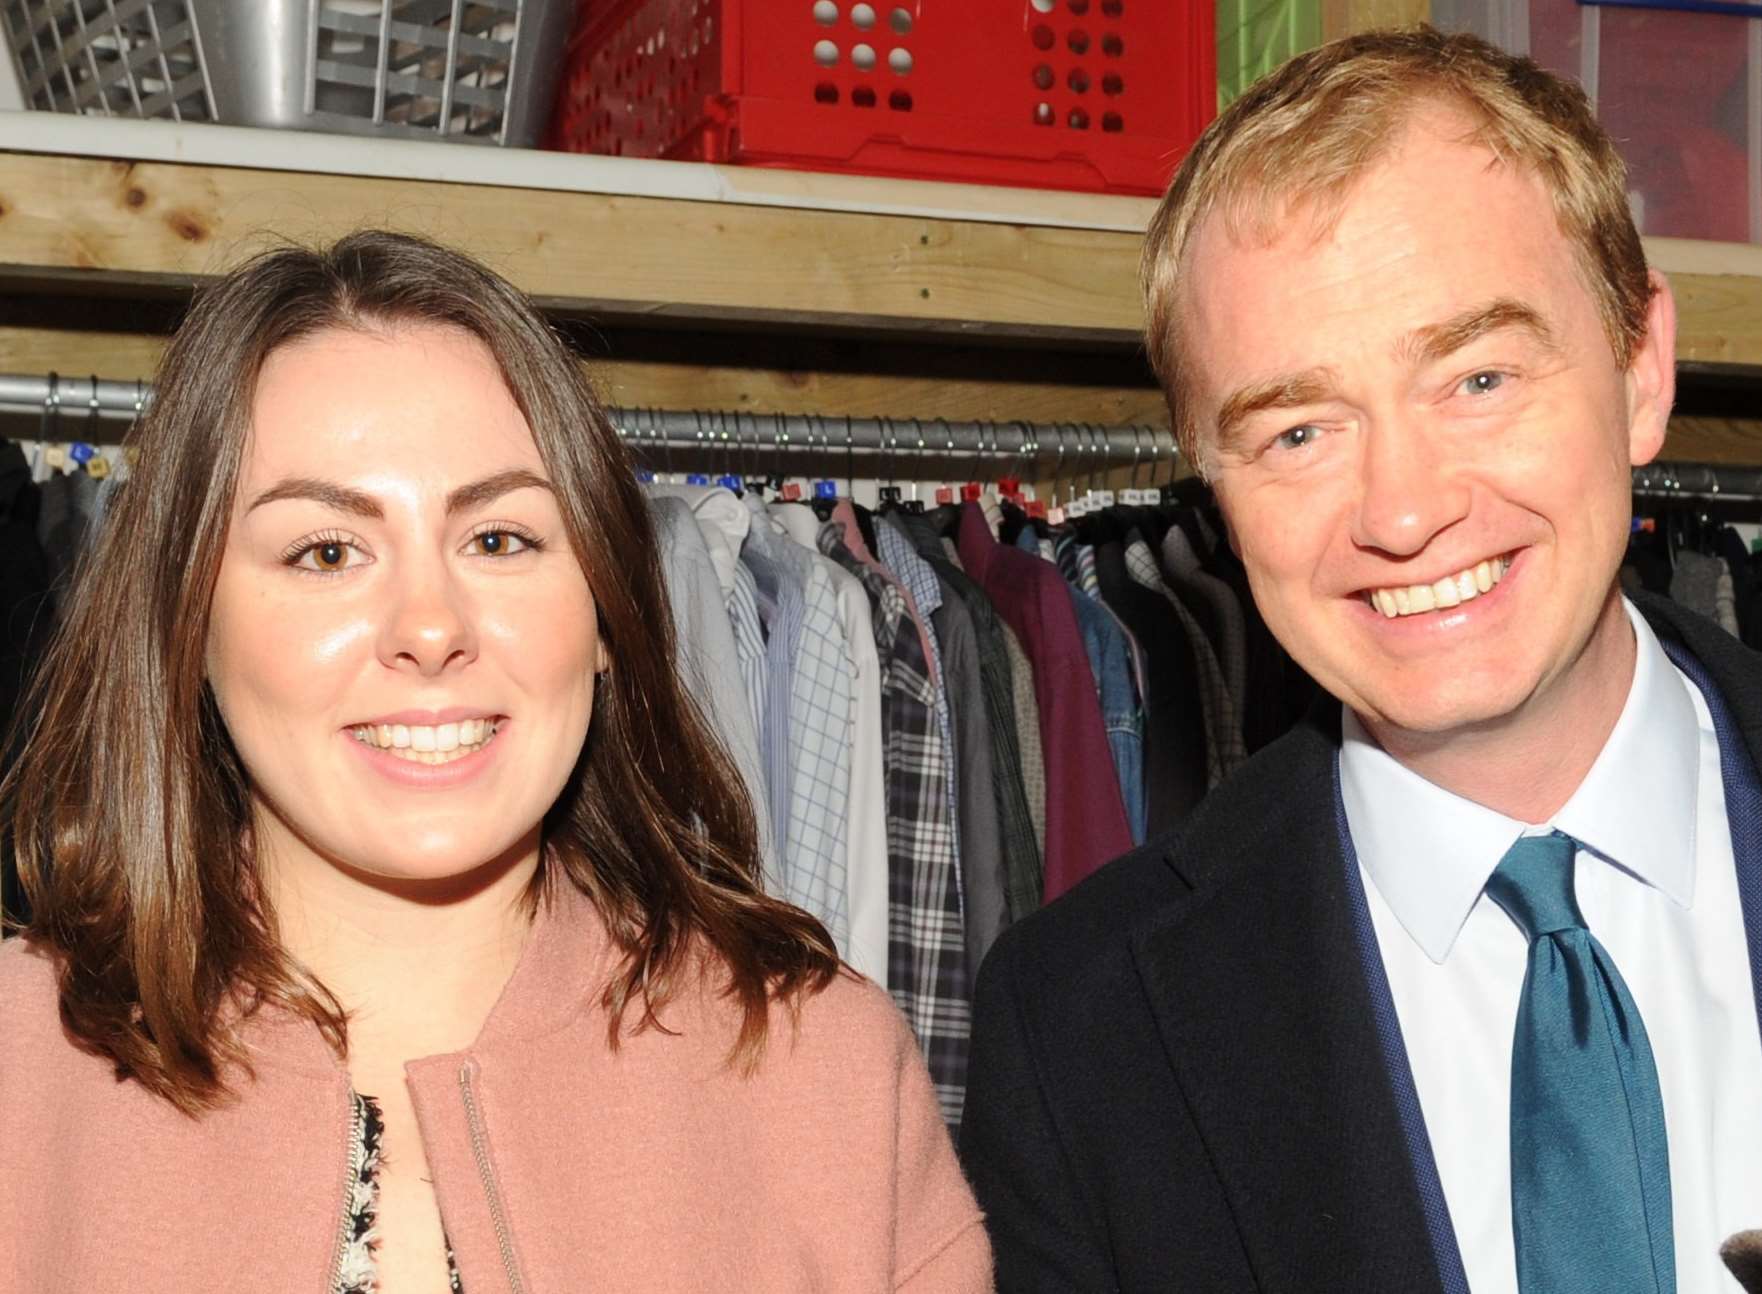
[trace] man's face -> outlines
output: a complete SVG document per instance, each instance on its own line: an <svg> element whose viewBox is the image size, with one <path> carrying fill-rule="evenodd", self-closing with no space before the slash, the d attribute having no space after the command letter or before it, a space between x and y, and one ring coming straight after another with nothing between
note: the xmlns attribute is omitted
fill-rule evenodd
<svg viewBox="0 0 1762 1294"><path fill-rule="evenodd" d="M1235 241L1215 214L1195 231L1181 306L1193 411L1219 499L1267 624L1302 667L1383 735L1397 729L1429 741L1473 725L1497 725L1570 688L1595 636L1625 631L1612 589L1630 525L1630 466L1651 459L1661 443L1671 395L1674 322L1667 288L1653 301L1650 336L1628 369L1620 368L1541 181L1466 142L1467 119L1442 106L1420 110L1392 155L1361 179L1324 237L1303 208L1288 214L1271 245Z"/></svg>

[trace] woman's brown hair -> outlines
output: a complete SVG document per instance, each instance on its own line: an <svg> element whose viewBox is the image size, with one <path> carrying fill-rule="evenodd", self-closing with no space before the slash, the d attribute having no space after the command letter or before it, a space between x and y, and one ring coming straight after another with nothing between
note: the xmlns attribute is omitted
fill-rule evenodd
<svg viewBox="0 0 1762 1294"><path fill-rule="evenodd" d="M319 251L285 247L259 256L200 293L161 362L155 401L131 437L140 458L78 574L57 635L38 671L31 729L3 799L32 920L24 933L57 956L62 1019L74 1039L191 1114L225 1096L228 1066L245 1063L233 1026L238 1014L270 1003L306 1016L346 1053L345 1013L279 946L248 843L251 787L204 680L205 633L262 363L277 348L324 330L434 325L462 328L486 345L531 429L591 591L611 660L578 767L543 824L543 860L533 887L572 882L594 902L624 960L605 996L611 1046L639 1002L638 1028L652 1024L705 949L715 954L743 1020L730 1061L751 1067L764 1046L772 1001L795 1005L838 973L837 951L816 919L762 893L754 812L729 759L674 674L674 635L649 512L623 445L570 349L517 289L467 256L409 236L364 231Z"/></svg>

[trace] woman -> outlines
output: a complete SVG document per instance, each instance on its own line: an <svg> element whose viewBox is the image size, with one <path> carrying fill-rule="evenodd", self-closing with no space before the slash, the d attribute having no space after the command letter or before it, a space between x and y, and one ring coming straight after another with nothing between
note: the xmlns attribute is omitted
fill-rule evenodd
<svg viewBox="0 0 1762 1294"><path fill-rule="evenodd" d="M844 970L816 920L761 893L751 806L672 672L672 633L645 504L617 438L569 352L516 290L467 258L410 238L367 232L319 253L282 249L248 264L202 295L167 352L134 473L74 588L7 805L33 922L0 956L0 1286L11 1289L469 1290L988 1290L990 1253L913 1042L884 993Z"/></svg>

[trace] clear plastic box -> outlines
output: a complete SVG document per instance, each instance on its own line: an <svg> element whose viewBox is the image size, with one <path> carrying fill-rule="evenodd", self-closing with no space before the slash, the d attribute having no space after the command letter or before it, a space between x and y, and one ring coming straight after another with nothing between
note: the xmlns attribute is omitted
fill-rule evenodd
<svg viewBox="0 0 1762 1294"><path fill-rule="evenodd" d="M1441 26L1477 32L1583 84L1630 168L1630 205L1643 235L1762 243L1762 17L1694 11L1665 4L1642 7L1563 0L1434 0L1434 18Z"/></svg>
<svg viewBox="0 0 1762 1294"><path fill-rule="evenodd" d="M574 0L0 0L0 32L12 60L26 106L45 110L532 146L548 117L574 11Z"/></svg>

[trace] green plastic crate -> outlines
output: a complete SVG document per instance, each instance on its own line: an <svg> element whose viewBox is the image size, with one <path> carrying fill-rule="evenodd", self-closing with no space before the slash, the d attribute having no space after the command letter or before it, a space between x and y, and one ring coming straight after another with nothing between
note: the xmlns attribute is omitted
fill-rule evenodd
<svg viewBox="0 0 1762 1294"><path fill-rule="evenodd" d="M1321 6L1318 0L1216 0L1218 105L1220 111L1258 78L1297 53L1321 43Z"/></svg>

